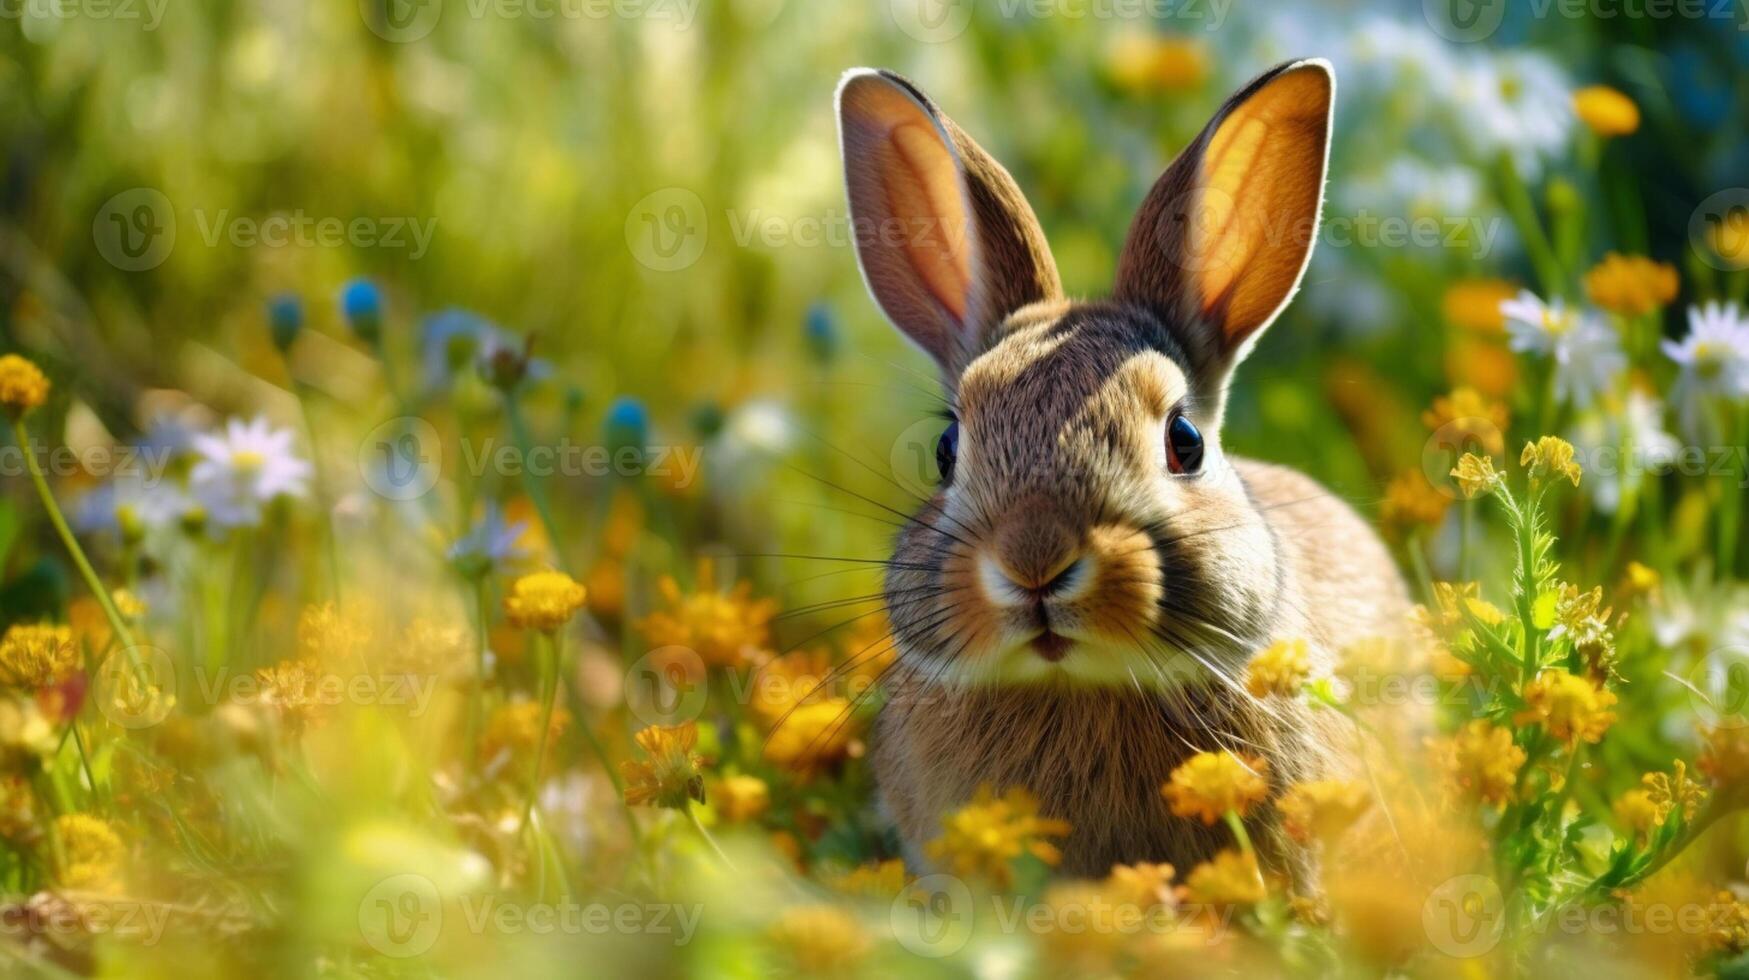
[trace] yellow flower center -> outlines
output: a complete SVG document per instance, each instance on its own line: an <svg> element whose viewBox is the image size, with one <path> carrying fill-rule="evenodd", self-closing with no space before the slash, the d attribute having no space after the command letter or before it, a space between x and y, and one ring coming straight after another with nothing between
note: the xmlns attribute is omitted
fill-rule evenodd
<svg viewBox="0 0 1749 980"><path fill-rule="evenodd" d="M1542 318L1542 325L1545 331L1552 336L1561 336L1567 333L1574 325L1576 319L1571 312L1559 311L1550 309L1544 311Z"/></svg>
<svg viewBox="0 0 1749 980"><path fill-rule="evenodd" d="M245 472L255 472L260 470L266 462L264 455L254 450L239 450L233 454L232 462L235 469Z"/></svg>

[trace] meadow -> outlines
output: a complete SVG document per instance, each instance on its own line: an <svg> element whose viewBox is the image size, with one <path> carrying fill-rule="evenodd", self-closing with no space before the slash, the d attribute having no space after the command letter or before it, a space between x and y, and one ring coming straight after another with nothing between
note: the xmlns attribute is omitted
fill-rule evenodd
<svg viewBox="0 0 1749 980"><path fill-rule="evenodd" d="M0 13L0 961L19 976L665 976L870 975L1749 976L1749 11L1710 4L890 0L854 5L775 0L361 0L336 3L19 1ZM1268 646L1228 682L1262 703L1303 702L1353 733L1362 775L1286 785L1218 732L1161 789L1176 818L1225 828L1232 845L1206 864L1120 864L1098 879L1053 873L1075 829L1019 788L993 785L953 814L909 866L881 808L867 756L895 646L880 589L895 529L937 485L944 412L933 365L886 323L858 271L832 103L844 70L874 64L910 75L1014 174L1038 213L1070 295L1108 292L1129 218L1154 180L1228 94L1271 64L1327 57L1339 80L1322 226L1301 291L1242 367L1226 408L1226 448L1310 473L1380 529L1418 604L1402 637L1352 636L1325 671L1292 639ZM1292 880L1261 865L1246 826L1267 816L1321 858L1316 881Z"/></svg>

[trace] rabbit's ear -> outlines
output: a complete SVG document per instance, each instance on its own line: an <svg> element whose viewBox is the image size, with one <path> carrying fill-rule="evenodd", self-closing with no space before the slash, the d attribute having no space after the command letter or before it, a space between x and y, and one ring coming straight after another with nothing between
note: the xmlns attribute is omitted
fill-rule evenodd
<svg viewBox="0 0 1749 980"><path fill-rule="evenodd" d="M1201 370L1221 374L1242 358L1253 341L1287 304L1303 276L1316 237L1326 169L1335 77L1328 62L1316 59L1286 63L1265 73L1232 97L1155 183L1132 224L1118 264L1114 297L1153 308L1185 343Z"/></svg>
<svg viewBox="0 0 1749 980"><path fill-rule="evenodd" d="M837 93L837 111L852 230L863 275L869 289L889 319L942 365L950 378L966 365L1008 315L1029 303L1061 297L1060 282L1037 219L1009 174L905 79L889 72L860 68L847 73Z"/></svg>

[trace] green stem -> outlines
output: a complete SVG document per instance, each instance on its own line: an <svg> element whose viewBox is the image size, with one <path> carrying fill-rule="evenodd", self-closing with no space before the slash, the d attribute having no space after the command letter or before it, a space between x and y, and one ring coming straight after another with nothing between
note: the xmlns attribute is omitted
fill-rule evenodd
<svg viewBox="0 0 1749 980"><path fill-rule="evenodd" d="M546 634L547 642L532 644L536 652L543 646L547 649L547 655L538 666L538 683L542 706L539 724L536 734L537 742L533 769L523 811L523 824L527 826L537 800L541 772L544 766L551 722L559 681L557 663L559 655L560 632L556 630Z"/></svg>
<svg viewBox="0 0 1749 980"><path fill-rule="evenodd" d="M144 678L135 643L107 588L103 584L76 539L55 500L32 448L29 435L21 417L13 422L15 437L25 459L28 471L47 515L80 574L104 613L115 635L121 642L142 682Z"/></svg>
<svg viewBox="0 0 1749 980"><path fill-rule="evenodd" d="M735 866L708 830L698 818L691 805L689 801L681 806L692 826L701 837L709 846L719 860L732 872L736 870Z"/></svg>
<svg viewBox="0 0 1749 980"><path fill-rule="evenodd" d="M476 677L469 694L469 705L467 723L468 764L470 769L478 766L480 750L480 735L483 723L486 679L487 652L489 648L489 608L485 578L481 576L474 580L475 601L477 622L476 665Z"/></svg>
<svg viewBox="0 0 1749 980"><path fill-rule="evenodd" d="M506 418L522 460L523 483L533 502L544 527L561 570L568 570L563 543L553 516L544 481L528 472L531 458L531 441L529 432L514 393L506 391L504 395Z"/></svg>
<svg viewBox="0 0 1749 980"><path fill-rule="evenodd" d="M1558 261L1541 224L1526 186L1509 156L1502 156L1499 166L1500 173L1499 186L1502 203L1518 228L1527 252L1545 293L1552 298L1563 293L1563 279Z"/></svg>

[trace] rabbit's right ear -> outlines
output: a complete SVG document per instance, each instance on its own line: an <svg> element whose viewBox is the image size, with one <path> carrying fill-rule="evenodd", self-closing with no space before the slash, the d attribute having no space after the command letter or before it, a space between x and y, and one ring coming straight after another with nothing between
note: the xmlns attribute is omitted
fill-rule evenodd
<svg viewBox="0 0 1749 980"><path fill-rule="evenodd" d="M846 74L837 94L837 111L853 236L866 285L891 322L936 359L951 380L979 351L1008 315L1029 303L1061 297L1060 282L1037 219L1009 174L904 78L889 72L858 68Z"/></svg>

